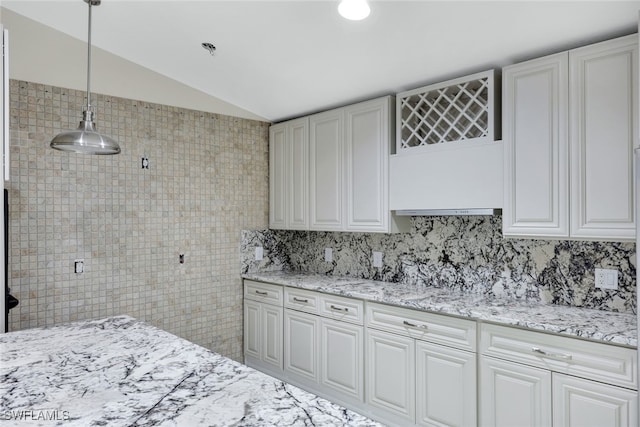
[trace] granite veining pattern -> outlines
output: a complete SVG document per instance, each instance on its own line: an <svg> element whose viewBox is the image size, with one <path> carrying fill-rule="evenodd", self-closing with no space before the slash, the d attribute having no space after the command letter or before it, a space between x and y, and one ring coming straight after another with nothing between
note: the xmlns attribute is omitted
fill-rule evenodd
<svg viewBox="0 0 640 427"><path fill-rule="evenodd" d="M413 217L411 230L407 233L391 234L275 230L243 233L242 274L276 269L383 281L427 288L438 288L499 298L535 300L549 304L590 308L609 311L634 313L636 309L635 243L556 240L506 239L502 236L500 216L452 216L448 217ZM619 290L595 289L594 271L596 267L617 269L619 274ZM264 246L268 261L258 262L252 260L253 246ZM372 251L381 251L384 255L382 268L372 267ZM328 247L333 248L334 261L330 263L324 261L324 249Z"/></svg>
<svg viewBox="0 0 640 427"><path fill-rule="evenodd" d="M0 419L2 425L127 426L280 426L343 425L374 426L378 424L360 415L161 330L127 316L118 316L100 320L80 322L48 329L32 329L0 335L0 374L3 380L0 386ZM36 418L44 412L57 415L57 421Z"/></svg>
<svg viewBox="0 0 640 427"><path fill-rule="evenodd" d="M593 340L637 347L637 319L633 314L547 304L534 300L503 298L440 288L352 278L279 271L281 272L248 273L244 274L245 278L288 286L389 304L414 309L464 317L476 320L488 321Z"/></svg>

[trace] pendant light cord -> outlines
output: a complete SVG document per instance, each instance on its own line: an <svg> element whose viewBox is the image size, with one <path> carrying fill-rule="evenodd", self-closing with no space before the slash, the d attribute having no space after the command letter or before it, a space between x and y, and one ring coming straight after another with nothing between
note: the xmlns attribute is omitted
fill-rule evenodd
<svg viewBox="0 0 640 427"><path fill-rule="evenodd" d="M90 96L91 96L90 89L91 64L91 38L92 16L92 2L91 0L87 2L89 6L88 17L88 36L87 69L87 109L89 112L91 107Z"/></svg>

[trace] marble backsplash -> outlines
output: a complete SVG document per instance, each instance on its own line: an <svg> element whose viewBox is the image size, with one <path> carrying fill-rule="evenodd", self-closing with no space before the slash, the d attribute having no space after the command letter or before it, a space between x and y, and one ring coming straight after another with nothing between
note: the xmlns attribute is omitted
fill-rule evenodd
<svg viewBox="0 0 640 427"><path fill-rule="evenodd" d="M355 233L275 230L243 231L241 241L242 272L289 270L437 287L487 294L497 297L534 299L547 303L575 306L622 312L635 312L636 281L635 276L635 243L552 240L506 239L502 237L500 216L464 217L413 217L410 233L397 234ZM619 289L615 290L595 289L594 268L609 268L618 270ZM383 251L383 268L377 268L372 266L372 251ZM253 261L256 246L264 247L263 261ZM324 248L333 248L333 262L324 262Z"/></svg>

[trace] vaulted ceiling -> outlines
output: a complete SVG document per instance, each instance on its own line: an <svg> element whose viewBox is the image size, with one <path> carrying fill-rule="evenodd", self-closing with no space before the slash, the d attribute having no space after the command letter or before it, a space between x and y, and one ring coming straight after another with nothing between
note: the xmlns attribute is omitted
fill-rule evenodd
<svg viewBox="0 0 640 427"><path fill-rule="evenodd" d="M567 49L637 31L639 1L371 1L371 15L364 21L348 21L337 14L337 1L137 1L103 0L93 13L93 45L221 102L212 102L210 111L231 106L251 117L277 121L385 94L389 94ZM86 43L87 23L87 4L80 0L50 1L3 0L1 7ZM59 43L47 48L51 56L62 58L71 45ZM213 56L201 47L202 42L211 42L218 48ZM23 40L21 46L44 43L33 35L30 40ZM99 78L128 79L116 71ZM127 85L144 84L133 79Z"/></svg>

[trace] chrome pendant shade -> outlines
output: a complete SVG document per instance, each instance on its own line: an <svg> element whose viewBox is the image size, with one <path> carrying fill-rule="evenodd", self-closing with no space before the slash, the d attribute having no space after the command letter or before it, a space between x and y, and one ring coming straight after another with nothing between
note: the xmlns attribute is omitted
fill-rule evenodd
<svg viewBox="0 0 640 427"><path fill-rule="evenodd" d="M101 0L83 0L89 5L88 33L87 90L87 104L84 109L82 119L79 125L78 129L63 132L55 136L51 141L50 146L55 149L68 152L81 153L99 155L108 155L117 154L121 151L117 142L109 136L103 135L96 131L94 120L94 112L91 105L90 98L91 94L90 89L91 59L91 10L92 6L100 5Z"/></svg>

